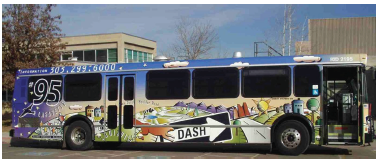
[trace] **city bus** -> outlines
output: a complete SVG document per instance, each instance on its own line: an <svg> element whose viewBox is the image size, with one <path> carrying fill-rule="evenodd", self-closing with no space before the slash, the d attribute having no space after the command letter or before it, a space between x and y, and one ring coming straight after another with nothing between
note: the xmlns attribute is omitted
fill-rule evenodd
<svg viewBox="0 0 381 162"><path fill-rule="evenodd" d="M135 63L115 63L27 69L21 69L17 72L12 103L12 129L10 133L12 138L20 140L57 141L73 150L90 150L94 144L116 147L124 142L165 143L190 143L239 144L256 144L278 150L281 154L298 155L304 152L309 145L348 144L364 144L369 131L366 119L369 109L366 100L366 89L365 70L367 54L336 54L329 55L292 56L274 57L249 57L195 60L162 61Z"/></svg>

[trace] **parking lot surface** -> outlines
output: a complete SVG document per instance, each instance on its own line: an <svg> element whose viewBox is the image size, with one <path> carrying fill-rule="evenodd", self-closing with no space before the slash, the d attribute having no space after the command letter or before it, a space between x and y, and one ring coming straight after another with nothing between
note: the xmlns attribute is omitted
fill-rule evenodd
<svg viewBox="0 0 381 162"><path fill-rule="evenodd" d="M131 147L127 142L116 149L108 150L103 150L96 147L92 150L84 151L74 151L66 149L56 148L17 147L10 147L10 138L3 132L2 151L2 159L55 159L59 158L70 159L147 159L376 159L376 142L371 143L371 146L343 145L315 146L310 146L308 150L303 154L298 156L288 156L280 155L275 151L271 152L267 150L252 149L252 147L248 145L240 145L224 147L197 145L200 147L192 147L181 145L166 145L162 147L159 145L155 145L154 147L146 146Z"/></svg>

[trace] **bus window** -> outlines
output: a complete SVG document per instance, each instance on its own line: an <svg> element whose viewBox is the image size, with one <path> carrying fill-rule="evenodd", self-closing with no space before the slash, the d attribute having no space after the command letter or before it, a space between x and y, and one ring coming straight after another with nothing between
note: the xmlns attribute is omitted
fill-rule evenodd
<svg viewBox="0 0 381 162"><path fill-rule="evenodd" d="M190 74L189 70L158 70L156 71L150 71L147 73L146 80L146 98L151 100L156 99L160 100L161 99L188 99L190 95Z"/></svg>
<svg viewBox="0 0 381 162"><path fill-rule="evenodd" d="M95 74L70 74L65 77L65 93L64 97L65 101L98 101L101 99L102 85L102 78L101 74L93 73Z"/></svg>
<svg viewBox="0 0 381 162"><path fill-rule="evenodd" d="M245 97L288 97L291 93L291 85L290 68L287 66L271 66L269 67L254 67L244 68L242 72L242 96Z"/></svg>
<svg viewBox="0 0 381 162"><path fill-rule="evenodd" d="M195 69L192 76L193 82L193 97L197 99L218 98L234 98L238 97L239 93L239 72L237 68L213 68L209 69Z"/></svg>
<svg viewBox="0 0 381 162"><path fill-rule="evenodd" d="M123 128L127 129L131 129L133 126L133 106L131 105L126 105L122 108L124 109L123 112Z"/></svg>
<svg viewBox="0 0 381 162"><path fill-rule="evenodd" d="M134 78L132 77L125 77L124 80L124 100L133 100L134 98Z"/></svg>
<svg viewBox="0 0 381 162"><path fill-rule="evenodd" d="M109 129L115 129L117 126L117 121L118 117L117 112L118 109L116 105L110 105L109 107L108 105L107 115L108 113L107 120L107 125Z"/></svg>
<svg viewBox="0 0 381 162"><path fill-rule="evenodd" d="M116 101L118 97L118 86L119 88L118 82L118 78L114 77L110 78L109 77L108 86L108 100L111 101Z"/></svg>
<svg viewBox="0 0 381 162"><path fill-rule="evenodd" d="M320 85L321 81L321 76L319 67L314 65L305 65L307 66L301 65L294 67L294 95L297 97L314 97L319 96L321 89Z"/></svg>
<svg viewBox="0 0 381 162"><path fill-rule="evenodd" d="M29 102L33 102L35 104L39 104L43 102L49 101L54 102L58 102L61 100L62 96L62 76L58 75L54 75L56 76L38 76L30 77L28 83L28 100Z"/></svg>

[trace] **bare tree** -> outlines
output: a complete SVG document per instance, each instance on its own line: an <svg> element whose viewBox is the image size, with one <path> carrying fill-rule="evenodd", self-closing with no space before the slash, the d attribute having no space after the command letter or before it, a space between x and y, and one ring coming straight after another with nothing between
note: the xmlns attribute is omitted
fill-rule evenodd
<svg viewBox="0 0 381 162"><path fill-rule="evenodd" d="M293 55L291 54L297 51L299 51L294 46L296 41L300 41L301 37L305 34L300 29L301 24L295 24L295 18L296 10L295 5L289 5L285 4L283 14L277 18L273 19L269 21L271 28L267 29L263 32L265 37L264 43L265 42L273 48L278 51L284 56L287 55ZM262 50L266 50L268 49L264 49Z"/></svg>
<svg viewBox="0 0 381 162"><path fill-rule="evenodd" d="M224 48L220 43L217 48L216 46L216 51L215 49L216 55L215 54L214 58L227 58L232 57L233 53L229 50L226 48Z"/></svg>
<svg viewBox="0 0 381 162"><path fill-rule="evenodd" d="M307 16L306 15L305 20L302 27L302 33L301 31L302 37L301 35L302 39L301 37L301 43L299 47L299 55L300 55L302 51L302 47L304 40L305 32L304 34L305 29L305 25L307 20Z"/></svg>
<svg viewBox="0 0 381 162"><path fill-rule="evenodd" d="M176 30L178 37L178 42L173 45L173 49L179 59L187 59L192 60L196 59L209 57L211 50L215 48L215 45L218 40L218 35L215 29L212 24L208 21L206 22L202 22L194 20L190 20L189 18L183 17L179 19L176 25Z"/></svg>
<svg viewBox="0 0 381 162"><path fill-rule="evenodd" d="M288 51L289 49L288 53L289 57L291 55L291 51L292 37L292 30L293 30L296 28L292 26L292 19L293 21L292 17L294 13L295 9L291 6L293 5L289 5L288 8L288 15L287 13L288 24L289 34Z"/></svg>
<svg viewBox="0 0 381 162"><path fill-rule="evenodd" d="M286 36L286 29L287 23L286 19L287 11L287 5L285 5L284 16L283 32L283 37L282 50L282 54L284 57L285 53L285 48L286 38L285 40Z"/></svg>
<svg viewBox="0 0 381 162"><path fill-rule="evenodd" d="M165 50L162 50L158 51L159 54L163 56L165 56L171 60L176 60L177 58L176 59L176 55L173 50L174 49L169 48Z"/></svg>

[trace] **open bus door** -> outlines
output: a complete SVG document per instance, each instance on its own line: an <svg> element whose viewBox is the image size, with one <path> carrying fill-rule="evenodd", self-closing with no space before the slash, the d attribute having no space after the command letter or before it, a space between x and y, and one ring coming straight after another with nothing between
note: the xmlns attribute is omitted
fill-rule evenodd
<svg viewBox="0 0 381 162"><path fill-rule="evenodd" d="M105 141L116 142L127 142L125 141L134 142L130 140L132 139L128 139L127 134L134 134L131 132L134 124L133 116L134 112L134 97L135 75L107 75L105 83L106 95L105 115L106 117L106 128L110 131L106 131L105 136Z"/></svg>
<svg viewBox="0 0 381 162"><path fill-rule="evenodd" d="M363 80L364 85L363 88L363 102L363 129L364 135L363 144L368 143L369 146L372 141L373 143L374 131L374 121L372 117L372 105L373 104L369 103L368 97L368 93L367 88L368 90L367 84L368 86L367 77L365 72L365 68L364 67Z"/></svg>
<svg viewBox="0 0 381 162"><path fill-rule="evenodd" d="M324 125L324 143L329 144L360 144L363 140L363 124L362 120L363 108L363 76L363 67L359 66L334 66L324 66L323 75L324 92L323 96L324 118L325 116Z"/></svg>

